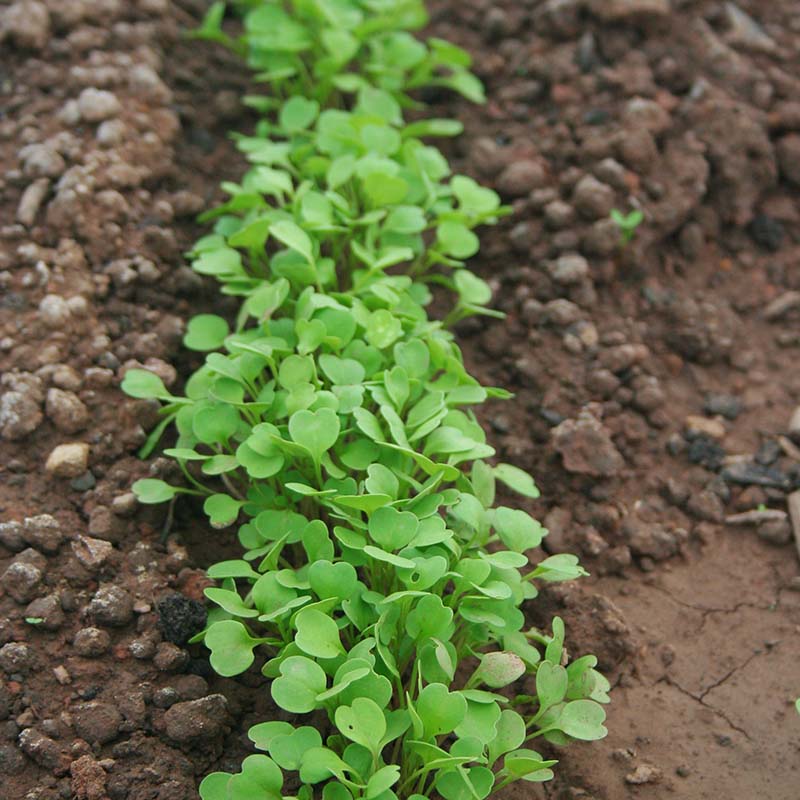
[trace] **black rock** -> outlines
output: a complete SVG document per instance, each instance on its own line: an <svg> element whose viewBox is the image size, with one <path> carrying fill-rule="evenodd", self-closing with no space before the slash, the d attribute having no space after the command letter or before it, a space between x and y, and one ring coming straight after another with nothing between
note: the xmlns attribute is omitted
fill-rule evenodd
<svg viewBox="0 0 800 800"><path fill-rule="evenodd" d="M738 398L732 395L720 394L716 394L707 396L704 406L705 412L710 415L720 415L730 420L734 420L738 417L742 410L742 403Z"/></svg>
<svg viewBox="0 0 800 800"><path fill-rule="evenodd" d="M206 622L206 610L202 603L177 593L173 593L165 597L158 602L156 607L159 615L159 626L166 640L175 644L183 645L196 633L203 628Z"/></svg>
<svg viewBox="0 0 800 800"><path fill-rule="evenodd" d="M769 438L761 444L755 455L755 460L759 465L768 466L774 463L782 455L782 449L778 442Z"/></svg>
<svg viewBox="0 0 800 800"><path fill-rule="evenodd" d="M555 410L549 409L543 407L538 411L543 420L551 427L555 427L564 421L565 417Z"/></svg>
<svg viewBox="0 0 800 800"><path fill-rule="evenodd" d="M721 474L724 480L742 485L756 485L787 490L791 488L792 484L788 476L780 470L754 462L739 462L725 468Z"/></svg>
<svg viewBox="0 0 800 800"><path fill-rule="evenodd" d="M771 252L775 252L781 247L784 237L784 228L781 222L774 218L764 214L758 214L753 220L750 225L750 232L753 239L761 246Z"/></svg>
<svg viewBox="0 0 800 800"><path fill-rule="evenodd" d="M725 457L725 451L715 440L708 436L702 434L695 437L688 446L687 456L691 462L715 471L720 468Z"/></svg>

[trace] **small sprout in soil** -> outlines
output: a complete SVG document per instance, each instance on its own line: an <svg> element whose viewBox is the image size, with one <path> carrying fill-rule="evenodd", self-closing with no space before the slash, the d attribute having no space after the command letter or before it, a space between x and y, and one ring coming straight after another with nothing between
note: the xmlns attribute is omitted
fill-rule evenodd
<svg viewBox="0 0 800 800"><path fill-rule="evenodd" d="M644 220L644 215L642 211L638 209L633 210L626 214L617 209L612 209L610 216L620 229L621 239L621 243L624 248L634 237L638 228Z"/></svg>

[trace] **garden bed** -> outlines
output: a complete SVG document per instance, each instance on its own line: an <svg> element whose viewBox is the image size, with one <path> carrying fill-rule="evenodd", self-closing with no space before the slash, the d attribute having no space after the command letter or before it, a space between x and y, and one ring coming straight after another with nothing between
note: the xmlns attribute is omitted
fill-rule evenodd
<svg viewBox="0 0 800 800"><path fill-rule="evenodd" d="M546 548L579 553L593 578L546 593L529 622L544 625L551 611L564 617L572 650L596 653L615 685L605 741L565 749L555 785L506 791L578 798L766 796L786 800L796 795L798 614L797 557L788 525L779 519L751 526L724 524L730 514L762 508L785 511L787 494L798 485L798 463L785 434L800 391L796 368L800 330L792 293L800 289L795 130L800 130L797 17L790 2L739 4L765 27L757 29L719 4L638 2L597 4L479 3L433 4L432 31L469 49L490 101L482 108L431 95L435 115L458 117L467 129L448 154L455 168L494 186L517 210L496 229L486 229L475 267L492 285L506 321L465 322L458 331L470 368L484 383L512 388L517 399L488 406L483 415L500 458L531 471L543 492L528 508L551 529ZM10 776L9 797L193 798L201 776L216 768L235 770L249 745L244 732L270 712L259 677L213 678L202 647L171 644L192 629L194 607L166 595L202 599L203 568L234 543L181 504L162 546L163 515L136 508L127 492L149 469L134 456L153 420L151 407L122 396L117 381L131 359L186 376L194 365L179 345L184 321L217 300L183 265L182 252L200 232L192 216L217 198L217 182L235 175L239 161L225 135L252 124L237 105L248 77L238 61L210 45L181 42L178 31L199 17L194 4L143 2L127 5L52 4L49 30L31 14L2 68L5 116L0 120L3 230L0 364L5 402L0 502L4 522L33 522L3 527L1 571L17 562L0 599L0 645L12 643L2 667L0 769ZM73 475L57 479L44 470L56 444L88 443L89 462L50 468ZM607 215L641 204L646 219L625 248ZM25 195L22 223L11 224Z"/></svg>

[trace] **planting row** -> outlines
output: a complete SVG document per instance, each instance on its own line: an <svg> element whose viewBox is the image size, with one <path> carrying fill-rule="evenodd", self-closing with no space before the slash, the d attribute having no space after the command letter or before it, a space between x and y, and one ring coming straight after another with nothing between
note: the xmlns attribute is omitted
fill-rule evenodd
<svg viewBox="0 0 800 800"><path fill-rule="evenodd" d="M509 464L490 464L494 452L469 407L509 393L479 384L467 371L448 325L472 314L490 314L491 288L463 265L480 246L473 229L506 213L495 193L455 174L430 138L460 133L456 120L423 118L415 90L434 85L481 102L484 93L464 51L436 38L423 42L411 33L427 23L424 5L416 0L250 0L233 4L242 19L240 36L224 32L225 3L215 3L198 35L239 51L266 90L243 100L261 116L253 136L236 137L251 166L239 183L224 183L229 200L203 216L214 228L190 253L195 271L218 279L222 292L242 300L236 320L201 314L189 322L185 346L209 355L176 397L150 371L128 371L123 386L131 396L161 400L163 419L144 449L151 453L167 428L174 428L175 446L166 450L186 475L180 487L147 478L133 487L142 503L160 503L182 494L201 496L212 527L238 526L243 557L208 569L219 585L206 591L214 607L202 638L219 675L236 676L259 659L274 702L296 721L266 720L248 732L257 750L235 775L215 772L200 785L203 800L248 800L287 794L305 798L388 800L436 794L449 800L479 799L517 779L547 781L555 762L530 747L538 737L556 745L603 737L608 684L589 655L567 663L562 621L554 618L551 632L527 628L522 606L537 596L537 582L570 580L584 574L575 557L565 553L531 566L527 555L547 532L524 510L495 504L495 484L530 499L539 495L531 477ZM435 297L451 309L436 320L425 311Z"/></svg>

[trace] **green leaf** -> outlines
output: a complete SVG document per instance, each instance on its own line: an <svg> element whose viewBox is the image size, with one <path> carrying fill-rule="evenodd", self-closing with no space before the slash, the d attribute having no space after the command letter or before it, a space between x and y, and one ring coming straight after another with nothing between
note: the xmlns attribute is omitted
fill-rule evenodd
<svg viewBox="0 0 800 800"><path fill-rule="evenodd" d="M264 755L257 754L246 757L242 763L242 771L231 778L228 784L228 792L231 800L248 800L253 797L258 797L264 800L280 800L283 781L283 776L281 770L273 760Z"/></svg>
<svg viewBox="0 0 800 800"><path fill-rule="evenodd" d="M317 411L301 410L294 413L289 420L288 428L293 441L307 449L315 462L319 464L323 455L335 444L338 439L340 428L339 416L330 408L322 408Z"/></svg>
<svg viewBox="0 0 800 800"><path fill-rule="evenodd" d="M565 733L574 738L586 741L602 739L607 735L607 730L603 724L606 717L605 710L596 702L586 699L581 699L566 703L561 711L557 726Z"/></svg>
<svg viewBox="0 0 800 800"><path fill-rule="evenodd" d="M492 291L489 285L483 280L464 268L455 272L454 277L455 286L460 298L461 302L465 304L481 306L488 304L491 300L492 296Z"/></svg>
<svg viewBox="0 0 800 800"><path fill-rule="evenodd" d="M363 179L363 189L374 207L381 208L388 205L392 205L402 202L407 196L409 192L409 184L401 178L393 175L375 172L368 175Z"/></svg>
<svg viewBox="0 0 800 800"><path fill-rule="evenodd" d="M202 314L194 317L189 321L183 342L188 349L205 352L219 349L223 344L230 331L228 324L223 318L210 314Z"/></svg>
<svg viewBox="0 0 800 800"><path fill-rule="evenodd" d="M367 545L363 547L363 552L367 555L375 559L392 565L399 568L412 569L416 566L414 561L391 553L371 545Z"/></svg>
<svg viewBox="0 0 800 800"><path fill-rule="evenodd" d="M163 481L158 479L139 479L132 486L132 490L140 503L147 504L159 504L173 499L179 490Z"/></svg>
<svg viewBox="0 0 800 800"><path fill-rule="evenodd" d="M208 587L203 591L206 597L229 613L239 617L250 618L258 616L259 614L258 610L248 607L237 592L217 587Z"/></svg>
<svg viewBox="0 0 800 800"><path fill-rule="evenodd" d="M309 100L306 98L298 95L291 98L282 106L279 116L279 122L282 128L287 132L291 134L308 128L315 120L319 112L319 104L314 100Z"/></svg>
<svg viewBox="0 0 800 800"><path fill-rule="evenodd" d="M295 624L297 631L295 642L300 649L308 655L318 658L334 658L343 651L336 622L330 617L320 611L313 608L309 608L300 610L295 619Z"/></svg>
<svg viewBox="0 0 800 800"><path fill-rule="evenodd" d="M526 668L521 658L511 652L491 652L481 656L481 662L473 675L472 681L477 682L479 681L492 688L501 688L512 683L525 674Z"/></svg>
<svg viewBox="0 0 800 800"><path fill-rule="evenodd" d="M522 470L512 465L502 463L495 466L493 470L495 477L514 491L524 496L534 499L539 498L540 493L532 477Z"/></svg>
<svg viewBox="0 0 800 800"><path fill-rule="evenodd" d="M396 765L388 765L383 767L376 772L369 778L364 796L365 800L372 800L379 797L389 790L400 779L400 766Z"/></svg>
<svg viewBox="0 0 800 800"><path fill-rule="evenodd" d="M229 560L214 564L207 569L207 576L213 579L218 580L229 578L249 578L256 579L260 576L253 569L249 563L243 560Z"/></svg>
<svg viewBox="0 0 800 800"><path fill-rule="evenodd" d="M492 764L503 754L521 747L525 740L527 732L525 720L520 714L510 709L504 709L498 722L496 737L488 744L490 765Z"/></svg>
<svg viewBox="0 0 800 800"><path fill-rule="evenodd" d="M322 737L316 728L309 726L302 726L289 733L276 735L270 742L269 753L279 767L285 770L299 771L305 753L311 749L322 746Z"/></svg>
<svg viewBox="0 0 800 800"><path fill-rule="evenodd" d="M345 774L352 770L335 752L327 748L321 747L308 749L303 756L300 772L300 780L306 784L314 784L319 783L332 777L337 777L340 781L345 779ZM331 795L332 800L343 800L340 793Z"/></svg>
<svg viewBox="0 0 800 800"><path fill-rule="evenodd" d="M431 638L446 640L452 635L453 628L452 624L453 612L449 607L444 606L441 598L437 595L430 594L421 598L417 604L408 615L406 622L406 631L415 641L422 642Z"/></svg>
<svg viewBox="0 0 800 800"><path fill-rule="evenodd" d="M558 762L551 760L544 760L540 754L532 750L521 749L508 753L504 759L504 770L514 778L538 782L549 780L553 777L553 772L548 768Z"/></svg>
<svg viewBox="0 0 800 800"><path fill-rule="evenodd" d="M577 557L571 554L558 554L549 557L540 562L532 574L535 578L543 580L547 582L559 582L572 580L589 575L580 565Z"/></svg>
<svg viewBox="0 0 800 800"><path fill-rule="evenodd" d="M386 732L386 719L383 711L371 698L359 697L354 700L350 706L339 706L335 713L335 723L341 734L350 740L365 747L371 752L376 753L380 752L382 740Z"/></svg>
<svg viewBox="0 0 800 800"><path fill-rule="evenodd" d="M210 663L216 672L225 677L237 675L247 670L252 664L254 660L253 649L263 641L252 637L242 623L235 620L224 620L211 624L205 634L204 640L207 647L211 650Z"/></svg>
<svg viewBox="0 0 800 800"><path fill-rule="evenodd" d="M385 309L379 309L370 315L366 328L366 337L368 342L375 347L379 349L384 349L392 345L402 334L403 330L400 321L389 311Z"/></svg>
<svg viewBox="0 0 800 800"><path fill-rule="evenodd" d="M463 131L463 126L461 122L457 120L432 118L434 119L420 120L408 125L403 129L402 134L404 138L417 137L452 137L460 135Z"/></svg>
<svg viewBox="0 0 800 800"><path fill-rule="evenodd" d="M477 702L470 699L467 704L467 714L456 730L456 734L461 738L474 737L486 745L494 739L502 711L496 701L487 702Z"/></svg>
<svg viewBox="0 0 800 800"><path fill-rule="evenodd" d="M501 539L508 548L519 553L539 546L544 535L544 527L523 510L500 507L494 510L493 519L493 525Z"/></svg>
<svg viewBox="0 0 800 800"><path fill-rule="evenodd" d="M290 656L279 665L280 676L273 681L271 687L271 693L274 701L282 708L291 713L298 714L312 712L317 706L316 696L326 689L326 675L322 668L315 662L303 656Z"/></svg>
<svg viewBox="0 0 800 800"><path fill-rule="evenodd" d="M228 773L220 772L216 772L208 775L202 780L198 788L201 800L229 800L228 788L228 784L232 776ZM224 3L218 4L224 6Z"/></svg>
<svg viewBox="0 0 800 800"><path fill-rule="evenodd" d="M365 370L362 364L354 359L342 358L328 354L322 354L319 358L319 365L323 372L330 380L335 385L344 385L359 384L365 379Z"/></svg>
<svg viewBox="0 0 800 800"><path fill-rule="evenodd" d="M447 221L440 224L437 228L437 243L444 253L458 259L467 259L479 251L479 241L476 235L463 224L451 221Z"/></svg>
<svg viewBox="0 0 800 800"><path fill-rule="evenodd" d="M311 564L308 571L308 580L312 590L321 600L334 597L344 600L351 596L356 588L358 577L356 571L352 565L346 562L331 563L327 560L318 560Z"/></svg>
<svg viewBox="0 0 800 800"><path fill-rule="evenodd" d="M283 735L290 735L294 730L293 724L287 722L274 720L258 724L250 728L248 732L248 737L254 744L256 748L268 752L272 741L278 736Z"/></svg>
<svg viewBox="0 0 800 800"><path fill-rule="evenodd" d="M438 792L445 800L482 800L490 794L494 781L494 774L488 769L484 767L474 767L470 768L458 767L454 770L438 773L435 785Z"/></svg>
<svg viewBox="0 0 800 800"><path fill-rule="evenodd" d="M212 527L222 529L232 525L236 520L239 514L240 509L244 505L244 501L237 500L226 494L218 493L210 496L205 500L203 509L209 518Z"/></svg>
<svg viewBox="0 0 800 800"><path fill-rule="evenodd" d="M155 399L170 400L172 396L164 385L160 377L148 370L140 369L129 369L126 373L121 384L122 390L131 397L142 399Z"/></svg>
<svg viewBox="0 0 800 800"><path fill-rule="evenodd" d="M270 225L270 234L287 247L303 256L310 263L314 263L311 238L294 222L288 220L284 220Z"/></svg>
<svg viewBox="0 0 800 800"><path fill-rule="evenodd" d="M419 521L415 515L409 512L401 512L390 506L384 506L376 510L370 517L368 529L371 538L386 550L391 551L399 550L408 545L416 536L419 526Z"/></svg>
<svg viewBox="0 0 800 800"><path fill-rule="evenodd" d="M422 232L428 224L425 214L421 208L414 206L410 206L400 205L393 208L386 218L383 224L383 228L388 231L405 234L414 234Z"/></svg>
<svg viewBox="0 0 800 800"><path fill-rule="evenodd" d="M568 677L566 669L559 665L555 665L548 661L542 661L539 666L536 673L536 691L540 709L546 709L562 701L566 693L568 684Z"/></svg>
<svg viewBox="0 0 800 800"><path fill-rule="evenodd" d="M454 731L463 721L467 712L467 700L458 692L450 692L445 685L438 683L431 683L424 687L420 693L415 703L415 709L422 723L424 731L424 737L428 739Z"/></svg>

